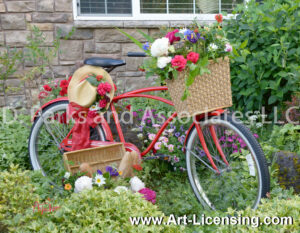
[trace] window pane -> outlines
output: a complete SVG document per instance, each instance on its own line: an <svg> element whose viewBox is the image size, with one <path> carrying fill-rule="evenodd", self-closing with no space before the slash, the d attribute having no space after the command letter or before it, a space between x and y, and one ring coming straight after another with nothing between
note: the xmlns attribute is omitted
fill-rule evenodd
<svg viewBox="0 0 300 233"><path fill-rule="evenodd" d="M80 13L83 14L131 14L132 10L131 9L131 0L80 0Z"/></svg>
<svg viewBox="0 0 300 233"><path fill-rule="evenodd" d="M169 0L169 13L193 13L194 6L193 1L194 0Z"/></svg>
<svg viewBox="0 0 300 233"><path fill-rule="evenodd" d="M222 0L221 9L221 11L224 11L230 13L233 11L237 4L240 4L244 2L244 0Z"/></svg>
<svg viewBox="0 0 300 233"><path fill-rule="evenodd" d="M154 13L159 14L167 13L166 0L140 0L140 8L141 6L140 12L143 13Z"/></svg>

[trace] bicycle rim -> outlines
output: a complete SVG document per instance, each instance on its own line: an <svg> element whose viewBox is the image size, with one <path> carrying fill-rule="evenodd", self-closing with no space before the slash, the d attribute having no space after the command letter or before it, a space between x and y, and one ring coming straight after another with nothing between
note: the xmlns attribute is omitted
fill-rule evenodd
<svg viewBox="0 0 300 233"><path fill-rule="evenodd" d="M201 123L202 132L209 151L216 166L220 173L216 172L208 158L200 141L196 128L192 130L187 143L186 150L186 160L189 179L196 196L203 206L215 210L220 210L225 211L230 207L234 209L245 209L248 205L255 209L259 203L261 196L263 196L263 185L267 183L262 176L262 166L260 150L250 142L254 139L250 132L245 134L241 128L241 124L233 124L227 120L218 118L207 120ZM229 165L227 165L217 149L213 140L210 129L210 125L214 128L220 145Z"/></svg>

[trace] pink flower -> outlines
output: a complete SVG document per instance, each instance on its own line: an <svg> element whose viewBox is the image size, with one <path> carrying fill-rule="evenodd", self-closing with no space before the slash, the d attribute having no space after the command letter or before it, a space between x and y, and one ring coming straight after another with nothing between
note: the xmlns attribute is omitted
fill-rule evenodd
<svg viewBox="0 0 300 233"><path fill-rule="evenodd" d="M162 143L160 142L156 142L154 146L155 150L157 150L161 149Z"/></svg>
<svg viewBox="0 0 300 233"><path fill-rule="evenodd" d="M152 202L154 205L156 201L156 192L148 188L144 188L138 191L138 192L142 194L143 194L143 198L148 201Z"/></svg>
<svg viewBox="0 0 300 233"><path fill-rule="evenodd" d="M233 50L231 45L228 43L226 43L225 48L225 52L232 52L232 50Z"/></svg>
<svg viewBox="0 0 300 233"><path fill-rule="evenodd" d="M104 83L103 87L104 89L107 93L110 92L112 87L111 84L110 85L107 81L106 83Z"/></svg>
<svg viewBox="0 0 300 233"><path fill-rule="evenodd" d="M148 138L150 139L148 140L154 140L154 139L156 135L154 134L149 134Z"/></svg>
<svg viewBox="0 0 300 233"><path fill-rule="evenodd" d="M168 143L169 139L168 141L168 138L163 136L164 137L160 137L159 140L160 141L164 143Z"/></svg>
<svg viewBox="0 0 300 233"><path fill-rule="evenodd" d="M93 118L94 118L98 115L97 111L88 111L88 117Z"/></svg>
<svg viewBox="0 0 300 233"><path fill-rule="evenodd" d="M100 109L101 108L105 108L107 104L107 103L106 99L101 99L99 102Z"/></svg>
<svg viewBox="0 0 300 233"><path fill-rule="evenodd" d="M174 150L174 145L172 144L171 143L168 147L169 152L173 152Z"/></svg>
<svg viewBox="0 0 300 233"><path fill-rule="evenodd" d="M199 54L195 52L190 52L187 56L187 60L191 61L192 63L196 64L199 58Z"/></svg>
<svg viewBox="0 0 300 233"><path fill-rule="evenodd" d="M172 66L173 67L178 71L183 71L185 68L187 61L182 55L176 55L172 60L171 62Z"/></svg>
<svg viewBox="0 0 300 233"><path fill-rule="evenodd" d="M168 32L165 37L169 39L170 44L173 44L175 40L176 41L180 41L180 37L177 37L174 35L180 31L177 29L173 30L172 32Z"/></svg>

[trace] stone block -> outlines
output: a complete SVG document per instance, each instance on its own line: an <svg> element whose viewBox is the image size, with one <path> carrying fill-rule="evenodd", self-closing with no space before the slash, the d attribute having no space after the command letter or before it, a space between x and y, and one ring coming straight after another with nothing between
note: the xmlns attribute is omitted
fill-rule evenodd
<svg viewBox="0 0 300 233"><path fill-rule="evenodd" d="M95 51L95 44L93 40L86 40L88 41L84 41L84 52L87 53L94 53Z"/></svg>
<svg viewBox="0 0 300 233"><path fill-rule="evenodd" d="M26 100L25 95L20 95L16 96L7 96L7 102L10 107L16 108L20 108L24 107L24 103Z"/></svg>
<svg viewBox="0 0 300 233"><path fill-rule="evenodd" d="M106 58L117 59L121 59L121 55L119 54L100 54L102 53L98 54L91 53L87 53L85 54L84 55L84 59L86 59L92 57L101 57Z"/></svg>
<svg viewBox="0 0 300 233"><path fill-rule="evenodd" d="M4 44L4 36L3 32L0 32L0 46ZM0 55L2 52L4 51L0 51Z"/></svg>
<svg viewBox="0 0 300 233"><path fill-rule="evenodd" d="M67 23L69 19L69 14L65 13L40 13L36 12L34 13L33 14L33 21L37 23Z"/></svg>
<svg viewBox="0 0 300 233"><path fill-rule="evenodd" d="M157 38L162 37L162 36L159 29L149 29L149 35L154 38Z"/></svg>
<svg viewBox="0 0 300 233"><path fill-rule="evenodd" d="M35 1L7 1L6 4L7 8L7 12L30 12L35 11Z"/></svg>
<svg viewBox="0 0 300 233"><path fill-rule="evenodd" d="M126 91L130 91L142 88L153 86L155 85L155 83L153 79L147 79L143 76L141 77L131 77L127 78L126 77L125 84Z"/></svg>
<svg viewBox="0 0 300 233"><path fill-rule="evenodd" d="M82 60L83 50L83 43L82 41L68 40L61 40L61 51L60 58L61 60L70 61Z"/></svg>
<svg viewBox="0 0 300 233"><path fill-rule="evenodd" d="M136 44L132 43L125 43L123 44L122 45L122 55L127 56L127 53L130 52L142 52L144 51L140 49Z"/></svg>
<svg viewBox="0 0 300 233"><path fill-rule="evenodd" d="M99 53L105 53L109 54L118 53L121 51L121 45L118 43L96 43L96 52Z"/></svg>
<svg viewBox="0 0 300 233"><path fill-rule="evenodd" d="M45 40L43 44L44 45L50 46L53 45L53 39L54 41L53 32L51 31L46 31L44 32L43 33L43 34L45 38Z"/></svg>
<svg viewBox="0 0 300 233"><path fill-rule="evenodd" d="M54 10L54 0L38 0L37 3L37 11L46 12L53 12Z"/></svg>
<svg viewBox="0 0 300 233"><path fill-rule="evenodd" d="M2 29L16 30L21 29L21 30L26 28L25 17L24 19L24 14L3 14L2 16L1 14Z"/></svg>
<svg viewBox="0 0 300 233"><path fill-rule="evenodd" d="M54 27L54 25L50 23L32 23L30 24L29 25L29 26L34 27L34 26L37 27L42 31L53 31Z"/></svg>
<svg viewBox="0 0 300 233"><path fill-rule="evenodd" d="M6 9L4 4L2 3L0 3L0 13L2 13L6 12Z"/></svg>
<svg viewBox="0 0 300 233"><path fill-rule="evenodd" d="M5 105L5 98L4 97L0 97L0 107L4 107Z"/></svg>
<svg viewBox="0 0 300 233"><path fill-rule="evenodd" d="M138 69L143 63L143 59L139 58L131 57L127 57L126 60L126 70L129 71L138 71Z"/></svg>
<svg viewBox="0 0 300 233"><path fill-rule="evenodd" d="M58 12L72 12L73 8L72 4L72 0L55 0L55 11Z"/></svg>
<svg viewBox="0 0 300 233"><path fill-rule="evenodd" d="M96 30L95 31L95 38L96 42L129 42L132 41L120 32L115 29L98 29ZM142 42L147 40L141 35L141 34L136 31L136 29L124 29L124 31L138 40ZM146 29L141 29L144 33L148 33L148 30Z"/></svg>
<svg viewBox="0 0 300 233"><path fill-rule="evenodd" d="M10 46L24 46L27 42L27 37L30 36L30 32L28 31L7 31L5 32L6 38L6 44Z"/></svg>
<svg viewBox="0 0 300 233"><path fill-rule="evenodd" d="M84 40L93 39L93 30L89 29L75 29L75 30L71 36L70 35L69 39L76 40ZM64 38L66 36L72 31L73 25L59 24L57 25L56 26L56 30L57 34L59 32L61 33L60 38Z"/></svg>
<svg viewBox="0 0 300 233"><path fill-rule="evenodd" d="M69 66L57 66L53 67L53 70L55 74L55 77L68 78L71 73L71 71L73 67L73 65Z"/></svg>
<svg viewBox="0 0 300 233"><path fill-rule="evenodd" d="M26 13L25 18L27 22L31 22L32 21L32 17L31 13Z"/></svg>

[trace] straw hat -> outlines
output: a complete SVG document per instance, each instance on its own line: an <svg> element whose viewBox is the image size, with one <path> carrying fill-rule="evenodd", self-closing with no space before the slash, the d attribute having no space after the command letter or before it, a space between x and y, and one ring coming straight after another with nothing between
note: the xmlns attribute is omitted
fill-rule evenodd
<svg viewBox="0 0 300 233"><path fill-rule="evenodd" d="M73 102L83 107L89 107L95 102L97 94L97 87L92 85L86 80L85 79L86 77L92 74L98 75L102 75L104 80L109 83L111 84L112 88L110 94L109 92L110 101L113 98L115 89L114 88L114 84L110 76L103 68L87 65L84 66L76 70L69 84L68 89L68 96L69 102ZM108 104L107 107L109 106Z"/></svg>

